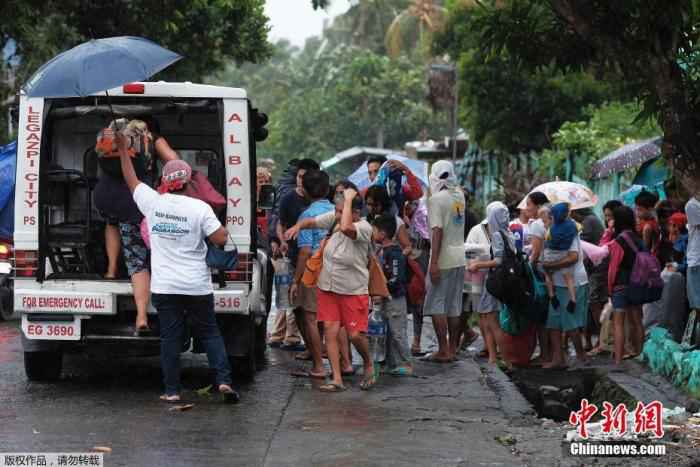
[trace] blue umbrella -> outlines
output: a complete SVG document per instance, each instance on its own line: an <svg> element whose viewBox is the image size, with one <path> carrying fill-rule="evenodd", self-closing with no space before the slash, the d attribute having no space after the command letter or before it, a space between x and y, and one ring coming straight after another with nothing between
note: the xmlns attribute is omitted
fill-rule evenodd
<svg viewBox="0 0 700 467"><path fill-rule="evenodd" d="M153 42L140 37L121 36L101 39L94 39L79 45L58 55L40 67L24 87L28 97L66 97L85 96L104 91L135 81L143 81L182 58L180 55L161 47Z"/></svg>
<svg viewBox="0 0 700 467"><path fill-rule="evenodd" d="M428 186L428 163L420 160L412 159L397 154L393 154L386 157L390 160L397 160L405 164L424 186ZM367 169L367 163L365 162L351 175L347 178L352 182L361 190L362 190L370 186L369 176Z"/></svg>

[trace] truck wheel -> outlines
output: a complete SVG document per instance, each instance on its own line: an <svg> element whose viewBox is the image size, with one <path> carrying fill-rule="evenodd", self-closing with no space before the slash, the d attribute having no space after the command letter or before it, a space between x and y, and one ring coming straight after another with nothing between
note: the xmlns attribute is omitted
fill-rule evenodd
<svg viewBox="0 0 700 467"><path fill-rule="evenodd" d="M257 326L255 332L255 357L257 361L257 366L262 368L265 364L265 359L267 348L267 324L265 320L264 322Z"/></svg>
<svg viewBox="0 0 700 467"><path fill-rule="evenodd" d="M239 380L248 381L253 379L256 372L256 362L255 355L251 353L247 356L243 357L228 357L234 378L234 379Z"/></svg>
<svg viewBox="0 0 700 467"><path fill-rule="evenodd" d="M12 318L13 314L13 302L12 297L0 297L0 321L8 321Z"/></svg>
<svg viewBox="0 0 700 467"><path fill-rule="evenodd" d="M25 371L27 378L31 381L57 381L60 377L62 367L63 353L60 351L49 352L45 351L37 352L24 352L24 357Z"/></svg>
<svg viewBox="0 0 700 467"><path fill-rule="evenodd" d="M257 369L256 360L256 328L254 319L249 316L248 323L248 345L247 354L244 356L229 356L229 359L232 371L234 377L241 380L252 380L255 375Z"/></svg>

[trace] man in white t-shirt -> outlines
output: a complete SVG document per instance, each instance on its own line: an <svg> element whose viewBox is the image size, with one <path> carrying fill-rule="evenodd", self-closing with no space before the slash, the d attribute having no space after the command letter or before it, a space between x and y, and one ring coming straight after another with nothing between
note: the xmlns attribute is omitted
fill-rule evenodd
<svg viewBox="0 0 700 467"><path fill-rule="evenodd" d="M214 313L213 289L210 271L205 260L208 248L205 239L218 246L224 246L229 236L207 203L184 195L185 186L191 179L192 170L188 164L181 160L171 160L163 167L163 181L169 192L162 195L138 180L129 156L126 151L126 141L123 135L117 135L117 141L124 177L138 207L144 216L149 227L150 238L152 279L151 284L152 303L158 312L160 326L161 362L164 378L165 392L161 397L162 401L175 402L180 400L180 374L179 363L184 334L186 313L194 335L205 345L210 367L215 369L218 389L226 402L237 402L240 396L231 388L231 372L223 340Z"/></svg>
<svg viewBox="0 0 700 467"><path fill-rule="evenodd" d="M431 232L431 251L428 276L426 278L426 296L424 304L424 315L431 316L439 347L438 351L426 357L427 360L442 363L453 361L459 344L460 330L460 317L463 307L462 297L466 260L464 246L464 228L466 209L465 195L458 186L453 166L449 161L438 161L432 166L430 180L431 195L428 201L428 215Z"/></svg>

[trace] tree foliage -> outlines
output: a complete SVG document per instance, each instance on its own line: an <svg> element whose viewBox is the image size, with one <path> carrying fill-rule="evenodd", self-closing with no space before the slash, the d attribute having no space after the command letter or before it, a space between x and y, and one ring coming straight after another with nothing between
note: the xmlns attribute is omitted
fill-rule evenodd
<svg viewBox="0 0 700 467"><path fill-rule="evenodd" d="M553 136L554 149L544 151L539 159L539 172L545 175L553 175L564 178L566 162L572 155L576 168L576 174L583 178L590 176L590 168L593 163L621 146L632 142L661 135L661 129L653 120L647 119L640 121L636 120L641 110L639 104L628 102L612 102L599 106L589 106L584 110L585 120L565 122Z"/></svg>
<svg viewBox="0 0 700 467"><path fill-rule="evenodd" d="M643 103L644 115L655 115L664 133L664 151L677 168L687 173L700 174L700 135L700 82L697 64L700 15L700 4L694 0L671 0L665 1L631 0L624 2L597 0L501 0L498 4L485 0L476 26L484 54L507 54L527 69L536 70L553 65L562 70L584 70L615 80L620 84L624 95L638 99Z"/></svg>
<svg viewBox="0 0 700 467"><path fill-rule="evenodd" d="M286 98L278 109L271 113L270 138L261 148L261 154L274 159L278 164L295 157L309 157L320 161L332 157L335 153L353 146L380 146L401 148L406 141L417 139L424 129L434 129L439 119L432 114L425 100L426 88L424 71L405 58L393 60L365 49L342 47L320 56L311 67L301 61L294 64L289 71L290 82Z"/></svg>
<svg viewBox="0 0 700 467"><path fill-rule="evenodd" d="M506 48L488 47L494 24L502 25L512 11L463 1L453 1L448 6L449 16L446 31L437 37L434 46L437 53L447 53L458 62L461 121L469 129L472 138L485 149L510 154L539 151L552 145L551 136L565 121L583 120L585 107L590 104L600 104L614 95L612 86L597 79L588 71L564 71L546 62L539 67L530 67ZM530 11L533 23L545 20L541 10Z"/></svg>

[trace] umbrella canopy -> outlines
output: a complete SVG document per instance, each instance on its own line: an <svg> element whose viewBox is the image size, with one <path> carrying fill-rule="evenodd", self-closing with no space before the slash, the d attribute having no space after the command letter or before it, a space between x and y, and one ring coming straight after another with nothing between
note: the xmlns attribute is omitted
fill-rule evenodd
<svg viewBox="0 0 700 467"><path fill-rule="evenodd" d="M635 167L657 157L661 154L662 137L657 137L649 139L625 145L609 154L602 159L593 164L591 170L593 178L603 178L612 173L619 172L631 167Z"/></svg>
<svg viewBox="0 0 700 467"><path fill-rule="evenodd" d="M571 210L594 207L598 202L598 198L591 189L583 185L576 183L564 181L555 181L542 184L530 191L532 192L541 192L545 194L551 203L559 203L564 202L569 204ZM518 209L525 209L526 205L527 195L518 206Z"/></svg>
<svg viewBox="0 0 700 467"><path fill-rule="evenodd" d="M66 97L85 96L104 91L135 81L143 81L182 58L180 55L161 47L153 42L140 37L120 36L101 39L94 39L79 45L58 55L43 65L39 69L26 84L24 89L29 97Z"/></svg>
<svg viewBox="0 0 700 467"><path fill-rule="evenodd" d="M428 186L428 163L420 160L412 159L396 154L387 155L387 159L392 160L396 160L401 162L408 167L424 186ZM362 190L370 186L370 183L367 168L367 163L365 162L351 175L347 178L352 182L361 190Z"/></svg>

